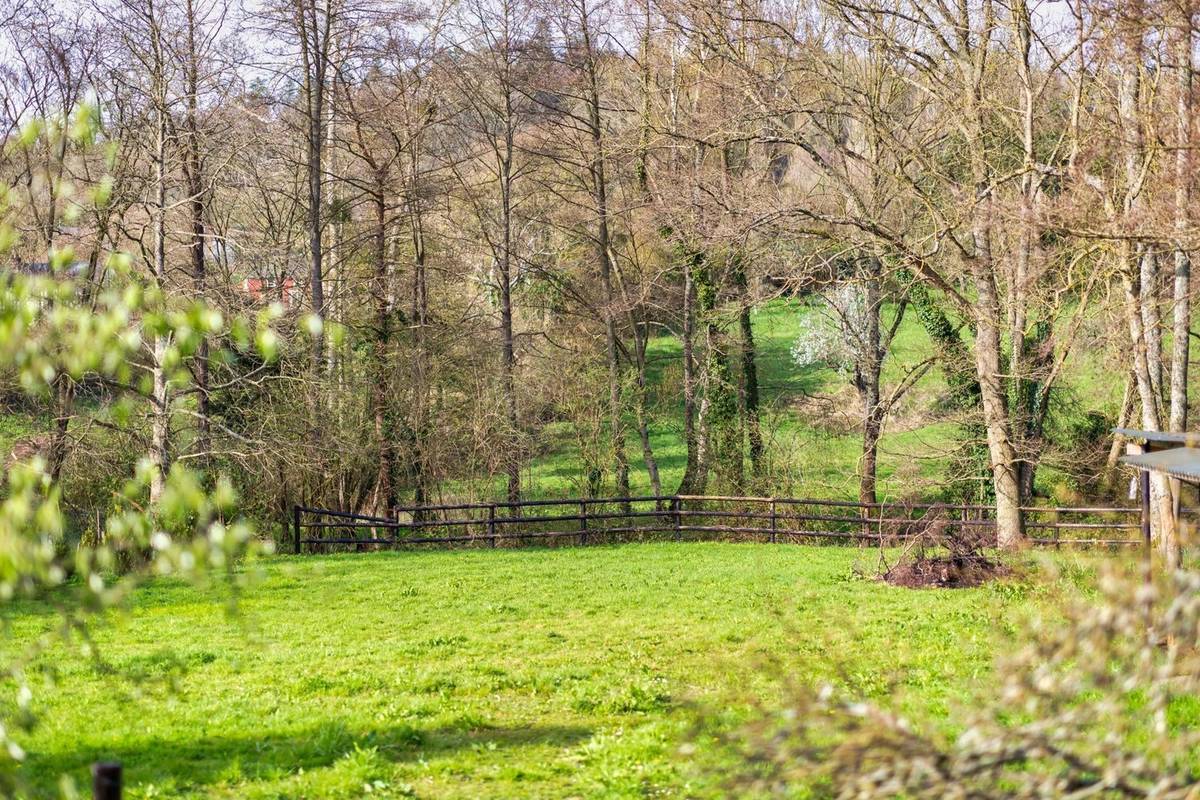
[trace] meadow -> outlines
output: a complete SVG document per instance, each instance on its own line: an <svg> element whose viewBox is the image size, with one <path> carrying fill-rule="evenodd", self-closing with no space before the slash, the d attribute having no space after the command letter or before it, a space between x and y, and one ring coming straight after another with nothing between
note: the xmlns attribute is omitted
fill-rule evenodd
<svg viewBox="0 0 1200 800"><path fill-rule="evenodd" d="M857 578L855 565L871 567L875 553L849 548L695 542L515 550L433 551L272 558L259 563L257 580L231 617L226 596L162 578L138 591L131 605L93 630L101 660L82 657L78 640L54 645L28 669L39 724L26 740L31 798L58 796L60 774L84 787L89 763L115 757L126 765L128 798L546 797L720 797L724 749L711 740L689 758L679 753L702 719L714 730L735 731L755 704L777 704L789 683L831 681L903 709L922 725L949 725L953 710L986 689L995 650L1056 587L1031 578L967 590L911 590ZM51 605L16 604L6 609L10 647L27 643L59 623Z"/></svg>

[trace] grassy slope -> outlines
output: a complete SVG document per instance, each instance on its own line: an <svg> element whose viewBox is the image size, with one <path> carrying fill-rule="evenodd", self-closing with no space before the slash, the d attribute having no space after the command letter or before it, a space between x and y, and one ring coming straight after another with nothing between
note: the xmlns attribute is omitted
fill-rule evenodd
<svg viewBox="0 0 1200 800"><path fill-rule="evenodd" d="M797 496L855 498L857 490L856 470L861 451L860 422L852 408L853 392L846 380L827 367L797 367L790 353L805 318L818 312L800 300L776 300L757 310L753 317L768 453L775 460L770 489ZM878 469L881 499L894 499L918 491L933 492L957 442L958 426L933 413L945 389L945 379L935 367L911 389L889 418L882 442ZM670 336L660 336L650 341L648 377L656 398L651 431L666 493L674 491L682 475L686 454L682 438L682 397L679 382L680 341ZM1056 390L1056 402L1070 414L1099 409L1115 417L1120 401L1122 378L1102 362L1102 354L1085 349L1086 335L1066 365ZM546 431L547 454L535 460L527 471L526 488L530 497L579 495L585 493L585 479L567 426L560 423ZM905 372L931 356L931 342L912 311L903 320L884 367L883 393L899 382ZM627 442L633 492L649 492L649 483L635 431L631 430ZM1046 492L1060 477L1049 464L1038 475ZM613 492L610 474L604 491Z"/></svg>
<svg viewBox="0 0 1200 800"><path fill-rule="evenodd" d="M859 550L787 546L663 543L558 550L418 552L270 560L262 583L245 598L241 621L229 621L219 601L165 580L142 591L131 611L97 634L103 656L122 671L174 679L176 691L101 677L72 647L58 646L31 671L43 723L26 743L38 796L49 796L63 771L83 785L88 762L116 756L128 766L129 797L359 797L367 784L381 797L611 797L704 795L708 780L676 757L695 703L737 717L730 686L767 700L778 688L768 671L801 678L835 673L835 659L844 659L844 679L866 694L883 695L890 676L899 678L899 705L936 720L965 698L989 668L996 631L1034 601L1005 589L913 592L849 579ZM47 608L22 606L8 612L18 642L50 627L55 615Z"/></svg>
<svg viewBox="0 0 1200 800"><path fill-rule="evenodd" d="M797 366L790 355L804 317L818 312L798 300L775 300L753 315L768 454L775 459L776 487L806 496L852 497L857 490L855 474L862 440L856 429L857 420L847 410L845 401L853 395L848 383L830 368ZM682 439L682 401L678 374L681 344L672 336L653 338L648 349L649 382L655 389L656 401L652 423L652 439L666 493L673 492L683 473L686 453ZM945 463L944 453L952 445L957 426L947 422L894 426L883 437L879 470L882 495L910 492L912 477L934 477ZM530 496L579 495L584 485L574 446L564 426L550 429L550 452L530 466L528 482ZM907 315L900 329L884 371L885 391L900 380L905 371L929 356L929 342L914 315ZM634 493L649 492L649 482L635 430L629 432L627 448L631 463L631 482ZM921 380L901 409L914 408L936 396L945 383L936 368ZM796 406L804 397L834 396L833 402Z"/></svg>

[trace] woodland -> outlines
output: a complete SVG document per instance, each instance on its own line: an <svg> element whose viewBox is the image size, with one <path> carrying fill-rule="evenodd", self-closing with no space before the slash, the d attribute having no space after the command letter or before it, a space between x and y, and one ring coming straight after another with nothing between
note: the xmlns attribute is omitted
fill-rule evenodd
<svg viewBox="0 0 1200 800"><path fill-rule="evenodd" d="M299 0L234 6L219 0L126 0L80 4L8 0L3 47L0 172L13 213L10 270L69 278L85 306L116 285L147 288L176 310L200 301L219 324L178 357L167 333L147 339L125 384L92 374L61 374L31 400L14 377L6 415L14 452L43 455L81 537L141 459L161 478L175 462L230 475L253 518L278 525L293 502L377 512L447 500L553 494L530 471L547 457L570 461L575 494L628 496L633 482L653 494L805 493L794 451L822 451L822 424L861 443L834 493L876 501L881 441L891 424L940 426L903 459L937 458L934 468L889 494L994 502L1003 542L1024 537L1020 507L1064 491L1076 497L1115 495L1110 427L1186 430L1192 314L1194 14L1187 2L776 3L467 1L439 4ZM759 315L795 315L795 338L778 378L824 368L815 398L764 391L754 322ZM237 349L234 321L269 319L270 358ZM664 474L661 449L679 444L683 465ZM917 341L903 360L890 351L902 329ZM921 418L896 414L915 387ZM1168 508L1171 487L1155 480L1156 509ZM781 445L798 422L810 435Z"/></svg>

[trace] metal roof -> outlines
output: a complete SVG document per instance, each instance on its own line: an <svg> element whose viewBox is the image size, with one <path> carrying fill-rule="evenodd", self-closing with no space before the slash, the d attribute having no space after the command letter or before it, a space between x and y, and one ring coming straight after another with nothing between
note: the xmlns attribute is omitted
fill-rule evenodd
<svg viewBox="0 0 1200 800"><path fill-rule="evenodd" d="M1175 448L1137 455L1125 456L1119 459L1121 463L1142 470L1163 473L1175 478L1194 483L1200 483L1200 448L1192 447L1179 447Z"/></svg>
<svg viewBox="0 0 1200 800"><path fill-rule="evenodd" d="M1151 444L1160 444L1200 446L1200 433L1192 432L1171 432L1149 431L1119 427L1111 429L1113 434L1120 435L1132 440L1136 440Z"/></svg>

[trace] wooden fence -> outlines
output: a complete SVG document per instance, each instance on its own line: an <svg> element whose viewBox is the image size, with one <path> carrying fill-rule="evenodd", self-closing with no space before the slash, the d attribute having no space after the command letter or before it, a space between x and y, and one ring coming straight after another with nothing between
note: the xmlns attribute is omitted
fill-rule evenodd
<svg viewBox="0 0 1200 800"><path fill-rule="evenodd" d="M387 517L302 506L293 507L293 544L295 553L421 546L491 547L528 545L588 544L635 540L715 538L776 542L883 542L904 540L935 524L994 538L994 510L993 506L919 503L868 503L819 499L676 495L608 498L585 498L461 504L400 508ZM1030 507L1023 509L1031 542L1038 545L1123 547L1142 544L1139 509L1126 507Z"/></svg>

